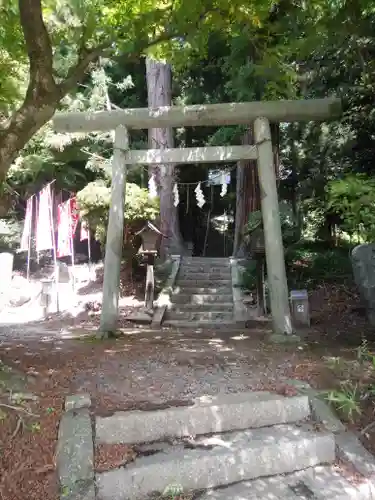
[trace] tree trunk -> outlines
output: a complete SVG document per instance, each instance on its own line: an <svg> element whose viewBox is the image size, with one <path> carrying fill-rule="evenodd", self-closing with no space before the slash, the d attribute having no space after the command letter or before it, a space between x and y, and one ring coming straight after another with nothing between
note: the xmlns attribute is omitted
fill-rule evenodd
<svg viewBox="0 0 375 500"><path fill-rule="evenodd" d="M294 220L296 227L296 236L298 240L301 238L302 232L302 221L301 214L299 210L299 191L298 193L299 183L300 161L297 146L296 140L299 134L299 124L290 123L288 131L291 139L290 138L291 179L291 199L292 209Z"/></svg>
<svg viewBox="0 0 375 500"><path fill-rule="evenodd" d="M256 161L249 160L247 161L240 161L237 166L236 193L236 205L235 228L234 244L233 255L237 257L244 257L245 251L243 241L243 233L248 220L249 213L260 210L260 198L259 181L257 171L257 165ZM250 145L254 144L253 135L253 126L250 126L241 141L243 145Z"/></svg>
<svg viewBox="0 0 375 500"><path fill-rule="evenodd" d="M182 243L179 226L178 212L178 208L174 206L173 188L175 183L175 165L150 166L149 175L154 175L157 183L160 201L161 232L168 237L163 239L162 248L162 256L165 257L169 254L177 253L181 253L182 249ZM171 106L172 102L172 92L171 88L172 82L171 67L169 64L149 58L146 58L146 74L148 94L148 106L152 108L160 106ZM149 147L153 149L174 148L173 128L149 129Z"/></svg>
<svg viewBox="0 0 375 500"><path fill-rule="evenodd" d="M53 63L53 51L50 37L43 19L41 0L19 0L20 21L24 37L25 45L29 61L29 82L24 101L5 126L0 131L0 183L5 180L9 168L36 132L52 118L62 98L76 86L83 78L90 63L96 60L103 50L103 46L90 50L83 45L78 55L78 62L71 67L65 79L61 83L57 84L54 78Z"/></svg>
<svg viewBox="0 0 375 500"><path fill-rule="evenodd" d="M49 102L40 107L35 102L25 102L23 106L14 116L8 128L0 132L0 183L5 180L9 168L19 155L22 150L35 133L52 118L60 100L58 96L53 102Z"/></svg>

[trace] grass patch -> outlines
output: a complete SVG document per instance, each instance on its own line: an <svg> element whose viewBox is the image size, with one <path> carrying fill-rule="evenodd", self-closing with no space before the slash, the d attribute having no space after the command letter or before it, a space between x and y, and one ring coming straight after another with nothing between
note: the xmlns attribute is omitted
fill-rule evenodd
<svg viewBox="0 0 375 500"><path fill-rule="evenodd" d="M365 338L359 347L352 351L352 358L348 359L341 357L328 357L324 359L324 363L332 373L336 381L336 387L324 394L324 398L334 407L339 415L348 422L355 422L370 406L373 415L375 403L375 354L370 348Z"/></svg>

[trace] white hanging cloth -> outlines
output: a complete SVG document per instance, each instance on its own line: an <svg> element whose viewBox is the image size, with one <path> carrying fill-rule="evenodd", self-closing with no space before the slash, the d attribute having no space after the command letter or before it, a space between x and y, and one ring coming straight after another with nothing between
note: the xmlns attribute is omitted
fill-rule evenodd
<svg viewBox="0 0 375 500"><path fill-rule="evenodd" d="M201 188L201 184L200 181L195 189L195 190L197 205L200 208L202 208L206 202L204 195Z"/></svg>
<svg viewBox="0 0 375 500"><path fill-rule="evenodd" d="M220 196L223 197L227 194L228 189L227 182L227 175L225 171L222 171L221 174L221 191Z"/></svg>
<svg viewBox="0 0 375 500"><path fill-rule="evenodd" d="M175 183L173 189L174 202L174 206L176 207L178 206L180 201L179 196L178 186L177 183Z"/></svg>
<svg viewBox="0 0 375 500"><path fill-rule="evenodd" d="M149 198L156 198L158 194L157 193L157 186L155 180L155 176L153 175L151 175L150 179L149 177L148 188L149 194Z"/></svg>

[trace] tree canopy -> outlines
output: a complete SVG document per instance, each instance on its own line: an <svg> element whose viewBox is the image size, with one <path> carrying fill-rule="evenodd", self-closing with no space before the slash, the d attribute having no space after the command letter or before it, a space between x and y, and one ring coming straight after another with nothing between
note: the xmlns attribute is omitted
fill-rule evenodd
<svg viewBox="0 0 375 500"><path fill-rule="evenodd" d="M209 33L214 29L230 30L234 23L245 23L256 26L267 12L271 3L267 0L257 0L249 4L242 0L229 1L225 0L184 0L165 2L145 0L120 1L76 0L71 2L31 0L4 0L1 9L2 18L5 22L0 30L0 40L2 51L0 74L2 89L0 100L2 118L0 133L0 175L3 181L10 166L27 143L40 128L51 118L64 97L75 89L84 79L90 66L101 58L125 57L129 61L152 49L159 57L183 52L184 48L204 47Z"/></svg>
<svg viewBox="0 0 375 500"><path fill-rule="evenodd" d="M375 13L372 3L364 0L331 2L316 0L307 3L296 0L255 0L251 2L218 0L163 2L151 0L105 2L97 0L76 0L67 4L60 1L3 0L1 10L0 45L0 176L2 180L2 199L16 191L21 199L33 192L45 182L55 178L58 186L79 190L98 179L107 182L112 140L110 134L69 135L55 134L48 123L56 110L92 110L113 107L140 107L148 105L143 54L169 61L173 70L173 102L177 104L207 103L288 98L341 97L345 106L342 119L328 124L293 124L280 127L280 196L294 206L294 213L303 227L313 220L316 234L322 234L333 226L345 228L342 210L336 205L343 200L343 187L372 181L374 157L374 97ZM228 144L240 143L244 127L201 128L176 129L175 140L177 146ZM180 182L196 182L205 174L205 166L180 169L178 176ZM148 173L139 168L128 173L131 181L145 188ZM147 147L147 134L143 131L132 131L132 147ZM206 197L210 196L208 187L203 186ZM361 221L362 233L368 225ZM353 200L345 208L356 206Z"/></svg>

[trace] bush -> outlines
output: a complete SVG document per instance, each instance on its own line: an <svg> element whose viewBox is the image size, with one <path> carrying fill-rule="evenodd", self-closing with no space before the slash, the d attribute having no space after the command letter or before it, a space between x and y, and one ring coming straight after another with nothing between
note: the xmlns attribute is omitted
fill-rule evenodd
<svg viewBox="0 0 375 500"><path fill-rule="evenodd" d="M243 272L241 276L241 287L246 290L249 291L254 291L256 288L256 261L254 260L250 260L252 261L247 261Z"/></svg>
<svg viewBox="0 0 375 500"><path fill-rule="evenodd" d="M306 288L311 289L323 283L345 283L352 280L352 270L348 247L338 247L333 249L318 243L302 241L286 249L285 256L289 288Z"/></svg>
<svg viewBox="0 0 375 500"><path fill-rule="evenodd" d="M350 174L338 180L331 181L328 185L327 189L328 193L328 208L340 217L340 225L342 229L351 235L357 234L366 241L374 241L375 237L375 213L374 209L375 203L375 179L362 175L358 175Z"/></svg>
<svg viewBox="0 0 375 500"><path fill-rule="evenodd" d="M299 230L298 229L297 221L294 219L291 207L287 203L281 202L279 205L280 220L283 240L284 245L287 246L295 242L298 237ZM258 231L263 225L262 219L262 215L261 211L254 211L249 214L248 221L245 231L245 239L247 246L250 243L251 235L254 231Z"/></svg>
<svg viewBox="0 0 375 500"><path fill-rule="evenodd" d="M17 221L12 220L8 219L0 219L0 252L12 252L16 250L19 246L21 237L22 229L22 225Z"/></svg>
<svg viewBox="0 0 375 500"><path fill-rule="evenodd" d="M90 183L83 189L77 193L77 203L81 216L87 220L97 240L103 245L105 241L109 212L111 193L111 189L107 182L99 180ZM126 226L131 227L148 220L152 221L159 215L159 204L158 199L150 199L148 195L148 190L140 188L137 184L127 183L126 188L124 214Z"/></svg>

